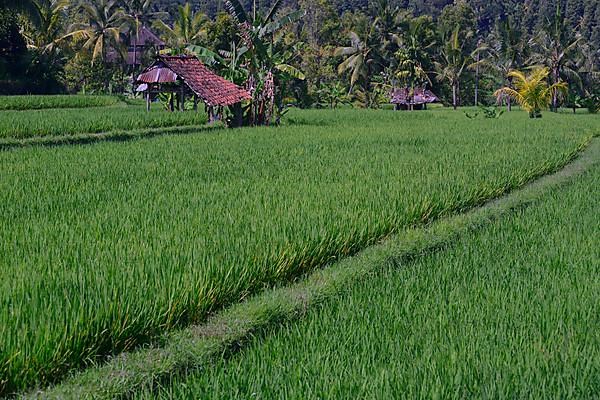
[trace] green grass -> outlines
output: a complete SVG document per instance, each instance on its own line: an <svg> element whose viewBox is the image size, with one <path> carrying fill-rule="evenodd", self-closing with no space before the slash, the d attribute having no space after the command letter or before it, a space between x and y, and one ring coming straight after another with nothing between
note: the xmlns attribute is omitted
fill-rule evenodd
<svg viewBox="0 0 600 400"><path fill-rule="evenodd" d="M98 107L114 105L118 103L119 99L113 96L72 95L23 95L21 96L0 96L0 110L27 110L42 109L65 108L77 108Z"/></svg>
<svg viewBox="0 0 600 400"><path fill-rule="evenodd" d="M143 107L122 105L110 107L78 109L58 109L19 111L0 111L0 139L24 139L40 137L50 137L109 132L119 130L130 130L148 128L157 128L192 125L200 125L206 123L206 117L205 113L183 112L169 112L159 109L158 105L148 114Z"/></svg>
<svg viewBox="0 0 600 400"><path fill-rule="evenodd" d="M350 110L295 112L286 127L280 129L258 128L190 136L167 137L123 143L104 143L87 147L35 148L0 153L0 304L0 376L4 393L56 380L69 370L99 360L98 356L129 349L173 328L202 320L210 311L239 300L268 285L302 274L367 246L411 224L417 224L483 202L569 161L586 136L598 130L598 120L581 116L567 118L555 116L533 123L519 113L502 120L471 122L461 114L442 111L403 113Z"/></svg>
<svg viewBox="0 0 600 400"><path fill-rule="evenodd" d="M366 249L355 256L345 258L310 274L304 279L262 292L245 301L227 308L210 317L208 321L179 330L165 333L159 347L151 346L113 358L104 365L75 374L61 383L45 390L34 390L23 398L52 400L131 398L133 394L169 381L184 374L202 369L210 370L213 363L224 356L229 357L251 340L262 337L274 327L289 321L297 320L328 299L345 291L355 283L365 281L375 272L392 265L399 266L431 252L443 250L470 232L475 232L488 224L513 212L536 204L542 196L573 181L600 163L600 141L596 139L575 161L555 173L544 176L518 190L463 213L440 219L425 226L408 227L389 237L381 243Z"/></svg>
<svg viewBox="0 0 600 400"><path fill-rule="evenodd" d="M457 243L444 251L431 254L404 265L392 265L355 283L340 295L325 302L302 320L271 330L264 340L254 341L243 351L229 360L224 359L185 378L178 378L164 384L157 390L138 393L134 399L216 398L256 399L437 398L595 398L600 392L600 312L600 221L598 217L598 199L600 195L600 166L593 170L570 186L547 194L540 203L490 224L480 231L464 235Z"/></svg>

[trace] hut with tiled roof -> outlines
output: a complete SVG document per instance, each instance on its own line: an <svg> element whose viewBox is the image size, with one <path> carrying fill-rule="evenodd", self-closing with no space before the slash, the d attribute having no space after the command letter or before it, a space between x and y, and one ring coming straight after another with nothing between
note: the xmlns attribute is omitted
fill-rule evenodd
<svg viewBox="0 0 600 400"><path fill-rule="evenodd" d="M395 105L395 110L417 110L426 109L427 104L439 102L438 98L432 91L422 88L416 88L412 89L407 87L402 88L397 88L393 90L390 96L391 98L390 102Z"/></svg>
<svg viewBox="0 0 600 400"><path fill-rule="evenodd" d="M161 93L172 93L171 99L177 97L178 108L183 111L186 96L193 96L195 109L197 110L198 101L202 101L205 105L209 114L209 120L213 121L218 115L222 116L224 107L231 106L251 98L248 91L214 73L194 56L159 56L155 62L144 70L136 79L137 91L145 93L148 111L152 99ZM174 110L173 100L171 100L170 110Z"/></svg>

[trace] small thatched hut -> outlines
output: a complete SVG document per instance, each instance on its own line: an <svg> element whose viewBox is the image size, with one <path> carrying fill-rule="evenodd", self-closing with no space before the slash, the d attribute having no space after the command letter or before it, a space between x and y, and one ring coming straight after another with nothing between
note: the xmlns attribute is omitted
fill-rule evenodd
<svg viewBox="0 0 600 400"><path fill-rule="evenodd" d="M144 93L147 103L147 110L150 110L150 101L160 93L172 93L176 95L172 97L170 108L174 111L173 97L177 97L178 108L183 111L186 96L193 96L194 102L194 109L196 109L199 100L204 103L209 115L209 121L213 121L222 115L224 107L233 105L252 98L248 91L214 73L195 57L191 56L160 56L153 64L145 69L136 79L137 91Z"/></svg>
<svg viewBox="0 0 600 400"><path fill-rule="evenodd" d="M395 105L395 110L422 110L427 108L427 104L439 102L439 98L431 91L423 88L415 88L413 89L405 87L406 88L397 88L392 91L390 96L391 98L390 102Z"/></svg>

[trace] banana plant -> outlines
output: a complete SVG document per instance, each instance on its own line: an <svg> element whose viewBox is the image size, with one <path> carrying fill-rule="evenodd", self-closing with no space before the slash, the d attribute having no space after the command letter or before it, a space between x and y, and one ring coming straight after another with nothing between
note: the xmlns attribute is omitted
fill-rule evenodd
<svg viewBox="0 0 600 400"><path fill-rule="evenodd" d="M298 10L278 17L282 4L282 0L276 0L268 13L264 16L254 7L253 12L248 14L239 0L227 0L225 4L228 11L238 22L240 39L239 51L243 51L243 55L240 60L249 73L245 85L251 94L253 99L247 118L250 124L262 124L269 125L275 116L276 123L283 111L283 98L286 86L292 79L305 79L304 74L292 64L298 53L298 47L285 42L281 34L282 30L288 26L300 20L305 15L304 11Z"/></svg>
<svg viewBox="0 0 600 400"><path fill-rule="evenodd" d="M90 52L92 56L92 65L99 60L104 63L110 50L114 51L123 58L125 57L125 51L123 39L124 33L131 27L132 21L130 17L126 14L118 1L114 0L96 0L91 2L85 2L81 3L78 10L81 14L83 18L83 22L75 23L68 28L69 33L61 38L61 40L72 40L76 42L83 42L81 50L86 52Z"/></svg>

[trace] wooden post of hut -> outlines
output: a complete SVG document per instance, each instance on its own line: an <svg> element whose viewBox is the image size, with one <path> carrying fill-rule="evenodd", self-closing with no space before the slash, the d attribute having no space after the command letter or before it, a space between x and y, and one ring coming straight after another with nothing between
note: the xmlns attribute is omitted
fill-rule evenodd
<svg viewBox="0 0 600 400"><path fill-rule="evenodd" d="M185 111L185 89L184 85L181 85L180 92L180 111Z"/></svg>
<svg viewBox="0 0 600 400"><path fill-rule="evenodd" d="M195 94L194 93L193 100L193 110L196 112L198 112L198 96Z"/></svg>

